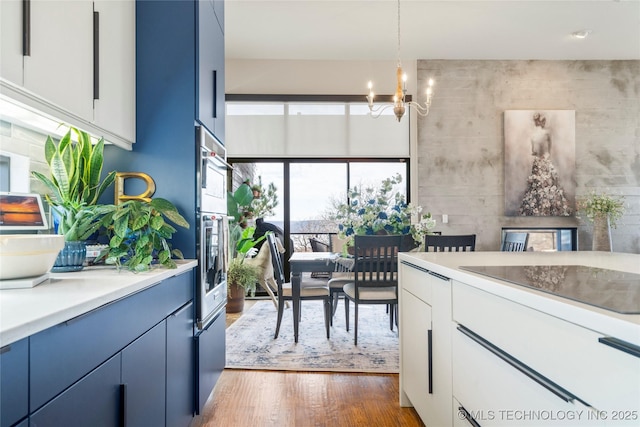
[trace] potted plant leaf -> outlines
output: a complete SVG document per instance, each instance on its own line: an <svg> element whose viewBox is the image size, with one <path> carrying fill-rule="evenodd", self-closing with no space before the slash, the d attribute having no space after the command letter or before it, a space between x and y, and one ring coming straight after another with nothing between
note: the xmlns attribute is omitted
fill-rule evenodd
<svg viewBox="0 0 640 427"><path fill-rule="evenodd" d="M99 255L98 260L104 260L106 264L111 264L136 272L149 270L153 264L159 264L168 268L176 268L176 264L172 257L183 259L182 252L176 248L172 248L169 241L177 230L169 222L181 227L189 228L189 224L170 201L162 198L154 198L149 202L138 200L130 200L118 205L110 205L101 220L101 225L105 227L109 242L108 249Z"/></svg>
<svg viewBox="0 0 640 427"><path fill-rule="evenodd" d="M106 211L102 207L96 206L99 198L115 179L115 171L110 171L102 181L104 139L100 139L95 146L91 143L91 138L87 133L71 126L68 131L57 144L48 135L45 145L45 160L49 166L50 176L32 170L32 175L46 186L50 193L44 195L57 217L57 233L65 236L65 245L51 271L81 271L86 253L85 240L99 228L97 221Z"/></svg>

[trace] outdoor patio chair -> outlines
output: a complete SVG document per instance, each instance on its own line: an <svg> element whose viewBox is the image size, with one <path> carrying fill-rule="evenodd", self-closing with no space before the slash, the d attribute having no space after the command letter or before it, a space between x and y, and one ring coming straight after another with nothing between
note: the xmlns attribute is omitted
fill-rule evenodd
<svg viewBox="0 0 640 427"><path fill-rule="evenodd" d="M514 252L527 251L528 233L524 232L506 232L505 235L504 240L502 244L501 251Z"/></svg>

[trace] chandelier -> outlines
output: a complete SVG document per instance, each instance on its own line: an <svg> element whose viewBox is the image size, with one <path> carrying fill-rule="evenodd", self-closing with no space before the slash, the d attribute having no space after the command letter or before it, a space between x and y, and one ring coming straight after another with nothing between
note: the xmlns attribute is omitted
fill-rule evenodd
<svg viewBox="0 0 640 427"><path fill-rule="evenodd" d="M400 0L397 0L397 64L396 77L397 81L396 88L393 98L393 102L374 106L374 101L373 82L369 81L368 86L369 92L366 97L368 102L369 109L372 117L377 118L387 109L393 107L393 111L399 123L404 115L408 106L413 107L419 115L424 116L428 115L433 93L433 79L429 79L426 91L426 102L422 105L414 101L406 102L406 92L407 94L406 84L407 76L403 72L400 57Z"/></svg>

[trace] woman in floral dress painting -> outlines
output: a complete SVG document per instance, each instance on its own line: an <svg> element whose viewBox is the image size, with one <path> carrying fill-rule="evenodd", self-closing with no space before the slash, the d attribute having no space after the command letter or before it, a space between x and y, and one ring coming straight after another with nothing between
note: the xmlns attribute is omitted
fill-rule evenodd
<svg viewBox="0 0 640 427"><path fill-rule="evenodd" d="M557 172L551 160L552 139L546 125L546 119L541 113L535 113L533 117L535 128L531 137L531 153L534 157L531 172L527 180L527 187L519 209L519 214L523 216L570 216L572 212L559 181Z"/></svg>

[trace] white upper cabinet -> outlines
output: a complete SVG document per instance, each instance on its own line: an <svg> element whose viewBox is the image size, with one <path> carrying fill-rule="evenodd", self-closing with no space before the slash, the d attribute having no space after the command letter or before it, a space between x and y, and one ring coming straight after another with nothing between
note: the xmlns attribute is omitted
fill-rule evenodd
<svg viewBox="0 0 640 427"><path fill-rule="evenodd" d="M30 55L24 57L24 88L88 121L93 121L93 2L85 0L77 1L36 0L31 2L30 24Z"/></svg>
<svg viewBox="0 0 640 427"><path fill-rule="evenodd" d="M129 149L135 140L135 0L1 0L0 5L1 38L0 87L3 95L13 99L58 121L83 129L92 134Z"/></svg>
<svg viewBox="0 0 640 427"><path fill-rule="evenodd" d="M20 0L2 0L0 3L0 27L1 31L0 46L0 76L18 85L23 86L23 71L22 14L23 2Z"/></svg>
<svg viewBox="0 0 640 427"><path fill-rule="evenodd" d="M97 15L98 27L97 31L98 49L98 72L95 76L97 92L94 93L94 115L96 125L115 133L130 141L135 141L135 2L131 0L100 0L94 2L94 11Z"/></svg>

